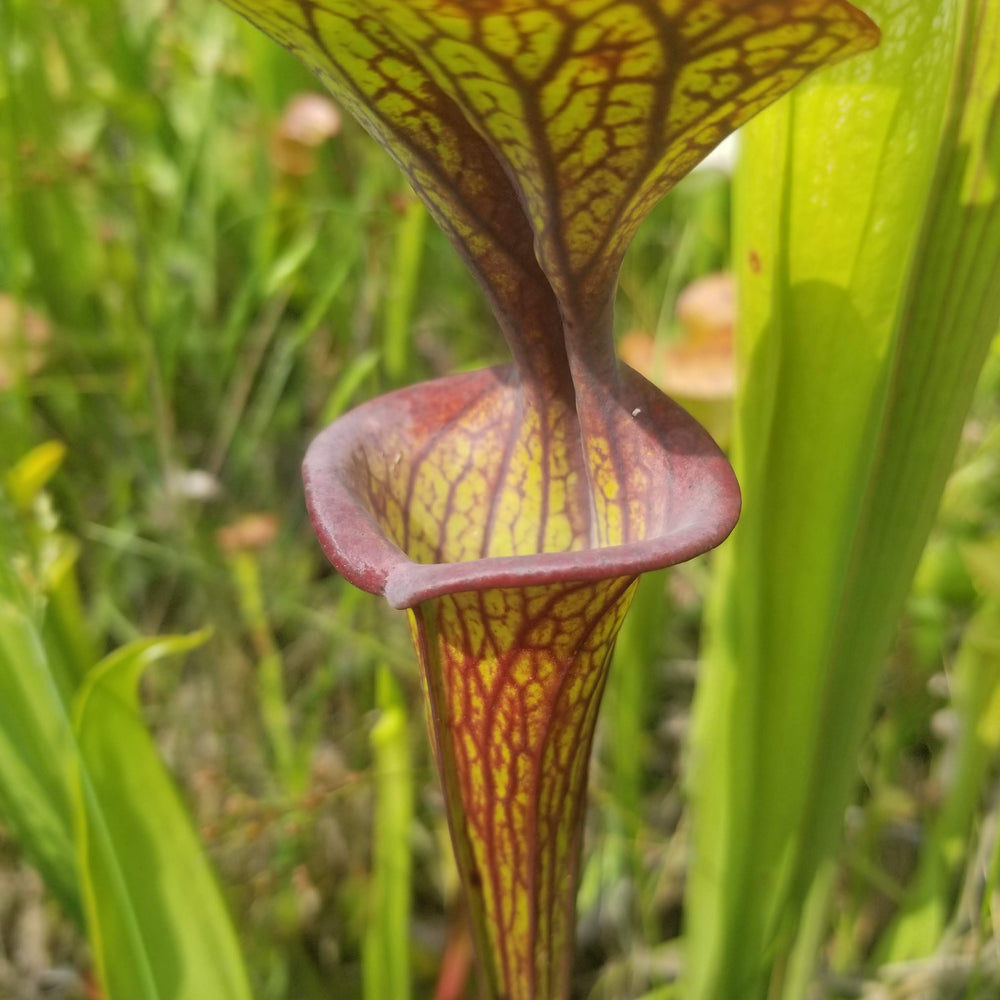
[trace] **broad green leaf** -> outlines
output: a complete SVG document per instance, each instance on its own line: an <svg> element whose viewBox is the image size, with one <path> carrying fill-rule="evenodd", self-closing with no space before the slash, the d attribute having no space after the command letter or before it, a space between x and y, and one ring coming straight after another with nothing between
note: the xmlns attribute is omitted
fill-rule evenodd
<svg viewBox="0 0 1000 1000"><path fill-rule="evenodd" d="M249 1000L250 992L235 934L213 874L185 808L145 726L137 702L137 685L143 669L156 660L188 651L207 640L207 632L137 641L108 656L91 671L74 704L73 720L82 763L76 795L76 829L80 871L91 946L109 1000Z"/></svg>
<svg viewBox="0 0 1000 1000"><path fill-rule="evenodd" d="M855 772L854 755L873 704L879 668L937 506L980 367L1000 319L1000 214L995 181L1000 164L995 53L998 7L991 3L882 0L866 6L885 32L880 51L822 76L750 126L738 185L736 253L741 282L741 385L735 459L746 497L743 520L721 565L720 585L710 620L709 669L699 696L693 793L697 819L689 898L692 995L697 1000L721 996L801 996L806 984L782 980L804 903L816 873L835 847Z"/></svg>

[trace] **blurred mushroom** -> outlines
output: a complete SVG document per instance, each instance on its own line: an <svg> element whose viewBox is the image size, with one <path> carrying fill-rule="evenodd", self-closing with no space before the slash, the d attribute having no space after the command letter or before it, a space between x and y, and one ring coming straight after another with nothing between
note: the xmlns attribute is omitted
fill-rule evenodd
<svg viewBox="0 0 1000 1000"><path fill-rule="evenodd" d="M295 95L287 105L278 124L272 143L272 155L274 166L283 173L295 177L309 176L316 168L317 162L315 150L327 140L337 135L341 127L341 114L336 105L326 97L318 93L308 92Z"/></svg>
<svg viewBox="0 0 1000 1000"><path fill-rule="evenodd" d="M43 316L10 294L0 292L0 390L10 389L26 377L39 371L45 363L48 343L51 339L52 331L50 324Z"/></svg>
<svg viewBox="0 0 1000 1000"><path fill-rule="evenodd" d="M292 873L292 888L294 895L299 926L305 927L313 923L322 909L322 897L311 878L308 868L301 863L295 867Z"/></svg>
<svg viewBox="0 0 1000 1000"><path fill-rule="evenodd" d="M254 513L243 516L235 522L219 529L216 533L216 542L220 550L227 553L256 550L265 548L273 542L278 533L278 522L276 516L270 513Z"/></svg>

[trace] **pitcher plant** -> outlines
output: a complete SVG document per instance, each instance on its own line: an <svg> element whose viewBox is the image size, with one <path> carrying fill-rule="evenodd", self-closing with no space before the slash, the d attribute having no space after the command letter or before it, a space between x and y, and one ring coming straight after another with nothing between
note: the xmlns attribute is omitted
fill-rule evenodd
<svg viewBox="0 0 1000 1000"><path fill-rule="evenodd" d="M513 356L511 364L416 385L366 403L328 427L310 447L304 467L308 505L324 550L342 576L407 612L421 669L454 848L474 930L483 994L491 1000L563 1000L569 995L576 889L589 754L609 659L639 573L692 558L722 542L737 521L741 498L731 467L705 431L675 403L615 358L612 307L621 260L637 228L656 201L722 139L813 71L876 45L879 31L865 15L843 0L226 0L229 4L305 61L400 166L483 288Z"/></svg>

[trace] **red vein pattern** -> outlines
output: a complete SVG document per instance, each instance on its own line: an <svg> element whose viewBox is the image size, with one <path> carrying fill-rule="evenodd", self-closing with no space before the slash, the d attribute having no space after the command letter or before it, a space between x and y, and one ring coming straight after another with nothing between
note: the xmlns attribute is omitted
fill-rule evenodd
<svg viewBox="0 0 1000 1000"><path fill-rule="evenodd" d="M589 749L611 649L639 572L686 559L722 541L739 515L739 489L723 456L689 417L614 359L611 306L621 260L636 229L656 200L726 135L814 70L875 45L878 29L846 0L225 0L302 58L397 161L483 286L512 351L515 366L437 381L369 403L336 422L311 448L305 468L311 514L329 559L348 579L408 610L426 684L453 839L472 908L489 1000L563 1000L568 995L575 884Z"/></svg>
<svg viewBox="0 0 1000 1000"><path fill-rule="evenodd" d="M567 996L574 921L573 907L589 755L596 716L614 640L634 591L630 580L611 580L588 584L568 584L459 593L424 602L411 616L416 647L424 668L441 770L455 782L455 795L449 795L449 819L465 886L471 887L472 906L484 911L488 950L496 957L497 996L524 998Z"/></svg>
<svg viewBox="0 0 1000 1000"><path fill-rule="evenodd" d="M479 277L508 325L508 338L551 341L562 317L580 352L603 349L610 302L621 258L638 225L658 198L728 134L814 70L873 46L879 32L864 15L844 0L266 0L229 0L230 4L302 57L396 158Z"/></svg>
<svg viewBox="0 0 1000 1000"><path fill-rule="evenodd" d="M538 429L528 434L519 412L520 388L510 367L455 376L392 393L352 411L317 438L306 460L307 495L318 532L332 563L353 582L408 610L425 683L451 830L479 941L479 953L491 1000L560 1000L567 995L581 818L585 802L587 761L613 641L631 598L631 581L645 569L678 561L714 545L731 529L739 509L738 491L728 464L706 434L678 407L634 373L623 372L623 407L605 414L616 446L609 460L630 479L629 503L608 495L599 510L609 525L620 525L615 509L629 529L621 547L591 548L579 477L558 455L560 440Z"/></svg>

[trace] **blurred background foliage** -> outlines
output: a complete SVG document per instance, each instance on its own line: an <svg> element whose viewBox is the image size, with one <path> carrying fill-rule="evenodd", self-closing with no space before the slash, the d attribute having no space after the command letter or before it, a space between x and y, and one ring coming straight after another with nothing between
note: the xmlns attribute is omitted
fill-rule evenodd
<svg viewBox="0 0 1000 1000"><path fill-rule="evenodd" d="M352 404L405 383L504 359L491 317L463 267L386 158L288 55L217 5L196 0L0 0L0 448L3 581L0 651L0 723L23 753L26 736L13 730L14 676L29 651L67 720L65 733L101 804L100 721L87 722L109 654L155 636L186 658L149 667L141 685L141 710L221 883L256 999L470 997L469 962L447 836L404 619L346 585L327 568L305 518L297 467L311 435ZM888 660L860 763L864 783L848 813L816 997L974 996L977 982L997 984L997 957L979 963L982 940L995 940L1000 663L1000 355L995 348L984 372L951 481ZM687 845L680 777L712 558L646 577L618 649L596 753L580 909L578 996L599 999L676 995ZM694 173L658 207L637 238L622 275L618 317L623 355L687 402L725 444L731 429L733 291L728 281L730 182L724 169ZM100 947L84 943L83 913L96 913L71 842L89 814L55 762L0 775L0 884L0 997L96 997ZM9 800L33 776L49 809L44 844ZM892 922L907 893L927 895L926 921ZM210 627L199 642L166 639ZM114 807L141 815L143 798ZM879 964L906 950L907 963Z"/></svg>

